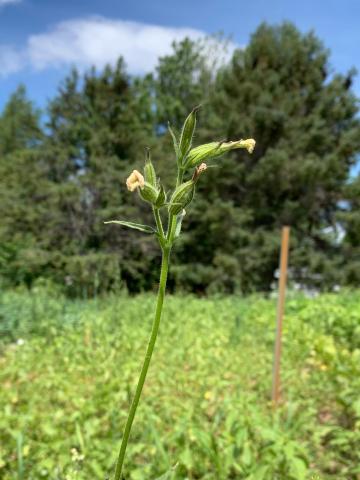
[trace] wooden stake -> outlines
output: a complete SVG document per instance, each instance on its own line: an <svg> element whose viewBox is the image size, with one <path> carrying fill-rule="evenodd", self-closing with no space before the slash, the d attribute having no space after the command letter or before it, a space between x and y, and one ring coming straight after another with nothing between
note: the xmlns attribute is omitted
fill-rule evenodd
<svg viewBox="0 0 360 480"><path fill-rule="evenodd" d="M282 327L285 301L285 297L287 274L288 257L289 243L290 227L284 226L282 230L281 250L280 261L279 291L277 313L277 323L274 356L273 374L272 397L273 406L277 407L280 397L280 371L281 355L282 333Z"/></svg>

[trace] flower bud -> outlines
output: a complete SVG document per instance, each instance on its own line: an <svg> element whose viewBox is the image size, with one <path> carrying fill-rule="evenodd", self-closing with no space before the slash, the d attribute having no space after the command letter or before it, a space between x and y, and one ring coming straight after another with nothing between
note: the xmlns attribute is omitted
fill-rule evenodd
<svg viewBox="0 0 360 480"><path fill-rule="evenodd" d="M144 173L145 181L152 185L152 186L156 187L156 173L150 157L150 151L151 150L147 149L146 156L144 171Z"/></svg>
<svg viewBox="0 0 360 480"><path fill-rule="evenodd" d="M190 149L192 144L192 141L196 126L196 112L201 107L197 106L199 107L195 107L185 120L181 133L179 144L179 153L180 161L186 156Z"/></svg>
<svg viewBox="0 0 360 480"><path fill-rule="evenodd" d="M207 169L207 167L206 163L201 163L197 168L196 166L192 179L196 182L201 174Z"/></svg>
<svg viewBox="0 0 360 480"><path fill-rule="evenodd" d="M128 190L132 192L133 191L138 187L143 188L144 186L145 181L143 175L139 172L137 170L133 170L133 171L128 178L127 177L126 183Z"/></svg>
<svg viewBox="0 0 360 480"><path fill-rule="evenodd" d="M142 188L140 188L139 192L142 199L150 203L155 204L157 200L159 193L159 191L149 183L148 182L144 182L144 184Z"/></svg>
<svg viewBox="0 0 360 480"><path fill-rule="evenodd" d="M192 200L194 196L195 190L195 181L192 179L178 186L172 195L170 200L169 211L170 214L175 215L179 214Z"/></svg>
<svg viewBox="0 0 360 480"><path fill-rule="evenodd" d="M191 149L187 157L185 168L191 168L196 166L203 162L204 160L217 157L222 155L227 152L234 149L243 148L247 149L249 153L253 152L255 145L255 139L248 139L244 140L225 142L214 142L202 145Z"/></svg>

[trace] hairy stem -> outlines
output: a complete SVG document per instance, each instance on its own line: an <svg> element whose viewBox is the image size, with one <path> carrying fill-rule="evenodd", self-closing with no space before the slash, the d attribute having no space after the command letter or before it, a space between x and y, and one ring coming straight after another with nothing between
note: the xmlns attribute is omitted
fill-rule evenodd
<svg viewBox="0 0 360 480"><path fill-rule="evenodd" d="M157 227L159 233L162 239L163 237L164 239L164 232L161 218L160 213L158 208L153 207L153 211Z"/></svg>
<svg viewBox="0 0 360 480"><path fill-rule="evenodd" d="M125 454L132 426L148 370L153 352L157 337L160 323L166 287L170 253L170 248L164 248L162 251L162 258L160 278L155 316L150 337L145 356L142 368L132 403L130 409L126 423L123 436L117 463L114 480L122 480L122 472Z"/></svg>
<svg viewBox="0 0 360 480"><path fill-rule="evenodd" d="M179 168L178 171L177 175L176 188L181 184L183 180L184 170L183 168Z"/></svg>
<svg viewBox="0 0 360 480"><path fill-rule="evenodd" d="M171 215L169 216L169 220L167 234L167 239L171 244L172 242L176 226L176 215ZM176 189L183 181L184 171L182 168L178 168L176 185Z"/></svg>

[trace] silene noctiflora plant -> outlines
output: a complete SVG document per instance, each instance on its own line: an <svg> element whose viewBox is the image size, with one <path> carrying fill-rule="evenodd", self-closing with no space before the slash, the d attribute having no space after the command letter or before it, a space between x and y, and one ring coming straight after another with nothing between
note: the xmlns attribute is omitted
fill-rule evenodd
<svg viewBox="0 0 360 480"><path fill-rule="evenodd" d="M114 220L104 223L113 223L138 230L145 233L152 234L157 238L162 252L162 257L159 286L154 319L150 337L135 393L132 402L123 434L121 446L116 466L115 480L122 480L122 474L125 455L130 433L153 352L159 328L165 294L171 250L181 231L181 227L186 211L194 197L197 183L206 171L208 162L222 155L231 150L242 148L252 153L255 146L255 139L250 139L226 142L212 142L192 148L192 144L196 125L197 106L184 121L179 140L169 126L169 131L173 140L177 163L177 178L174 190L169 198L158 178L148 151L143 174L135 169L127 179L126 184L130 192L137 191L142 199L150 205L154 214L155 226L151 226L120 220ZM166 214L167 220L165 229L163 221Z"/></svg>

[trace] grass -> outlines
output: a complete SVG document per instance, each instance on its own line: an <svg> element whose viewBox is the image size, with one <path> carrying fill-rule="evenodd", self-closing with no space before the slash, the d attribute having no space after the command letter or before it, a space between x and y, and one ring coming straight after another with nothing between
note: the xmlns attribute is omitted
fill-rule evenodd
<svg viewBox="0 0 360 480"><path fill-rule="evenodd" d="M276 413L272 410L270 400L275 314L275 301L257 296L198 299L194 297L169 297L166 301L160 335L132 433L125 472L128 480L152 480L170 470L164 479L208 479L287 480L316 479L357 480L360 474L359 394L360 384L360 292L344 292L310 299L289 295L286 307L282 363L283 403ZM30 293L23 290L4 292L0 295L0 322L1 334L0 373L1 379L0 416L0 476L1 480L24 479L83 480L108 478L113 470L122 432L152 321L154 302L152 295L110 297L91 301L70 301L47 289L38 288Z"/></svg>

